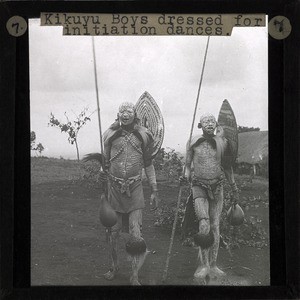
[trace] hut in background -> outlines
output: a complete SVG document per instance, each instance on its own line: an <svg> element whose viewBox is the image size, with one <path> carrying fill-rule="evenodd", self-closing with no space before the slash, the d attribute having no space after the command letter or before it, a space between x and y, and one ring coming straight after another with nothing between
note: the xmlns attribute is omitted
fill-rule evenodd
<svg viewBox="0 0 300 300"><path fill-rule="evenodd" d="M239 144L237 162L236 172L240 174L259 175L268 176L268 131L249 131L249 132L238 133L238 140Z"/></svg>

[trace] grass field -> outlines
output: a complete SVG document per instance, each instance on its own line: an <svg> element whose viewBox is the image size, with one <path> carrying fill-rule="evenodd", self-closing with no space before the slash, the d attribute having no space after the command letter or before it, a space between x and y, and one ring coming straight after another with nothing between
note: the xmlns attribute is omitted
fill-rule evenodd
<svg viewBox="0 0 300 300"><path fill-rule="evenodd" d="M120 244L120 270L119 275L113 282L105 281L102 275L108 268L108 252L104 230L99 220L98 214L100 189L85 184L83 177L85 172L82 164L72 160L39 158L32 158L31 179L31 277L32 285L125 285L129 284L130 263L127 259L124 247L124 238ZM269 285L270 281L269 269L268 216L268 183L266 179L256 177L251 184L246 176L237 176L237 181L241 191L241 203L248 219L254 220L256 226L261 230L266 232L265 246L260 247L241 244L239 248L234 248L230 251L224 248L220 249L218 261L219 265L228 275L224 278L210 281L210 285ZM154 226L157 216L151 212L147 201L143 217L143 234L150 252L140 272L140 278L143 285L154 285L161 284L161 278L166 260L170 237L170 230ZM197 248L183 246L178 233L175 238L166 285L194 285L192 279L196 266ZM159 194L163 205L174 207L178 194L178 185L159 182ZM150 189L145 185L145 198L149 199Z"/></svg>

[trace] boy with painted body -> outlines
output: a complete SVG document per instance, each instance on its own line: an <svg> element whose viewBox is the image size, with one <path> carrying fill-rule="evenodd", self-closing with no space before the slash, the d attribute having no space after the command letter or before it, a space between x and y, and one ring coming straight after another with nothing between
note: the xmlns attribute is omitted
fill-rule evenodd
<svg viewBox="0 0 300 300"><path fill-rule="evenodd" d="M108 180L108 201L117 214L118 221L116 225L112 227L112 244L110 256L111 264L110 270L104 275L107 280L113 280L118 271L117 242L122 229L128 232L130 236L127 249L132 258L132 274L130 281L132 285L140 285L138 278L138 272L144 262L146 255L146 246L141 232L142 224L142 211L145 206L142 183L142 170L144 167L151 189L151 201L158 205L156 177L154 167L152 163L153 155L153 138L151 132L145 127L138 125L134 104L125 102L119 107L118 118L109 128L104 134L104 153L108 166L108 174L103 176Z"/></svg>
<svg viewBox="0 0 300 300"><path fill-rule="evenodd" d="M191 215L187 215L188 206L192 207L193 213L196 217L198 225L198 232L194 237L194 241L199 248L199 252L198 256L199 262L197 269L194 274L194 278L204 281L207 275L220 276L226 274L218 268L216 264L219 247L220 234L219 229L220 219L223 206L223 183L225 176L232 188L234 201L237 201L239 197L231 165L224 158L230 151L230 147L228 142L220 132L217 136L214 133L217 127L217 123L215 117L210 114L205 114L200 119L199 128L202 128L204 134L193 137L187 146L186 169L185 177L181 178L182 183L186 180L191 183L192 191L192 195L189 199L190 203L188 202L185 217L183 223L183 228ZM191 170L193 165L193 175Z"/></svg>

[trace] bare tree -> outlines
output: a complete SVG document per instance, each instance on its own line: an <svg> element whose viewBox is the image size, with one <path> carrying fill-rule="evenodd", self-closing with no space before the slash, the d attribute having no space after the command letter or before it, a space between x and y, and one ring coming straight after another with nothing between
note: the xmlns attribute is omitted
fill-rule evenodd
<svg viewBox="0 0 300 300"><path fill-rule="evenodd" d="M50 119L48 125L59 128L61 131L67 133L68 137L68 141L71 145L75 144L77 153L77 159L79 162L79 153L78 140L78 136L79 130L88 122L86 121L91 121L90 116L86 116L88 108L86 106L80 113L79 115L75 115L75 120L70 120L66 112L64 114L66 118L66 122L61 121L57 120L52 112L50 114Z"/></svg>

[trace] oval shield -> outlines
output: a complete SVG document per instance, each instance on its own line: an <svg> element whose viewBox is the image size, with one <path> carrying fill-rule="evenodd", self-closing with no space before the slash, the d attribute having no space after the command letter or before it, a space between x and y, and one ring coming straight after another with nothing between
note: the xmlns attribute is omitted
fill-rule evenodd
<svg viewBox="0 0 300 300"><path fill-rule="evenodd" d="M233 111L227 99L226 98L223 102L219 113L218 120L219 125L223 127L224 133L225 138L228 140L231 147L232 157L230 157L231 163L234 163L237 157L238 149L238 131L236 119Z"/></svg>
<svg viewBox="0 0 300 300"><path fill-rule="evenodd" d="M153 135L154 139L154 156L157 154L161 147L163 141L164 135L164 123L162 114L159 107L153 97L146 91L145 91L138 100L136 104L136 109L137 117L140 119L141 125L149 129Z"/></svg>

